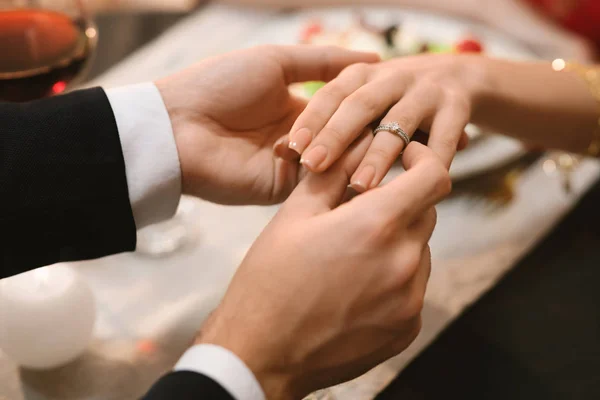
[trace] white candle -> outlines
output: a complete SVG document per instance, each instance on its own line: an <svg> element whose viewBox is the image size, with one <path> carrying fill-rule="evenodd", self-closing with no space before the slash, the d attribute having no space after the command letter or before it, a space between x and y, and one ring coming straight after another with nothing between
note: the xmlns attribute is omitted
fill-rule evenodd
<svg viewBox="0 0 600 400"><path fill-rule="evenodd" d="M73 360L83 353L89 345L93 332L96 313L93 295L89 287L72 268L64 264L57 264L2 280L0 280L0 349L20 366L38 369L51 368L65 364Z"/></svg>

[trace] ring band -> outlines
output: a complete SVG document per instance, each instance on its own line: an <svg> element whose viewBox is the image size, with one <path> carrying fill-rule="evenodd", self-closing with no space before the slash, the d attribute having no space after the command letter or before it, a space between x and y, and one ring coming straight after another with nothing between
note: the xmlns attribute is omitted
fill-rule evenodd
<svg viewBox="0 0 600 400"><path fill-rule="evenodd" d="M374 132L375 135L379 133L384 131L392 133L398 135L404 142L407 147L410 143L410 138L397 122L391 122L393 123L379 125Z"/></svg>

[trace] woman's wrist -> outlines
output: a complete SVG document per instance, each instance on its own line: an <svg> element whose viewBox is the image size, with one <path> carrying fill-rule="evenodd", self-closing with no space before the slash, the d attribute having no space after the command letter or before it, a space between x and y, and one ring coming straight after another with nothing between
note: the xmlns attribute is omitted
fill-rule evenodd
<svg viewBox="0 0 600 400"><path fill-rule="evenodd" d="M473 98L472 122L492 131L509 135L532 144L539 146L576 152L583 151L589 144L590 134L597 126L597 105L585 84L574 74L554 72L550 62L520 62L482 58L479 66L481 83Z"/></svg>

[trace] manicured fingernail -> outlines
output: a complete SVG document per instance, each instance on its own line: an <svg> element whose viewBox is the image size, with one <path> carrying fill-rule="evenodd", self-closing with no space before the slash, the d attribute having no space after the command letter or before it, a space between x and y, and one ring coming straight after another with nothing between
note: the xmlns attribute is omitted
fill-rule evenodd
<svg viewBox="0 0 600 400"><path fill-rule="evenodd" d="M310 143L312 139L312 135L311 131L307 128L303 128L292 134L290 134L290 139L289 148L292 149L300 154L302 154L307 147Z"/></svg>
<svg viewBox="0 0 600 400"><path fill-rule="evenodd" d="M372 165L367 165L361 169L358 173L356 173L352 181L351 185L353 188L355 190L362 193L369 189L375 176L375 169Z"/></svg>
<svg viewBox="0 0 600 400"><path fill-rule="evenodd" d="M302 158L300 162L307 167L313 171L319 167L323 163L327 157L328 151L326 147L322 145L320 145L307 152Z"/></svg>

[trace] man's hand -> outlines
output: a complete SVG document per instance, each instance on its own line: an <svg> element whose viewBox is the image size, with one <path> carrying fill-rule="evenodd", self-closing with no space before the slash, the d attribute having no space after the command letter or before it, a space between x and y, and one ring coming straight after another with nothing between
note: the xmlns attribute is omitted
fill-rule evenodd
<svg viewBox="0 0 600 400"><path fill-rule="evenodd" d="M378 55L361 53L330 47L298 46L264 46L239 51L204 61L186 70L156 82L171 118L182 169L183 192L211 201L226 204L271 204L285 200L299 181L299 167L297 162L288 162L273 157L273 147L276 141L288 133L297 117L305 108L306 102L290 95L288 85L297 82L317 80L329 81L335 78L343 69L352 64L379 61Z"/></svg>
<svg viewBox="0 0 600 400"><path fill-rule="evenodd" d="M434 205L449 193L451 184L447 170L437 155L419 143L409 145L403 158L408 171L386 186L374 189L340 206L349 180L371 143L372 135L363 135L344 157L323 175L310 174L300 183L274 219L255 243L236 274L223 301L203 328L197 342L219 345L236 353L255 374L269 399L301 398L312 391L354 378L405 349L419 333L421 325L420 315L430 271L430 255L428 243L436 222Z"/></svg>

